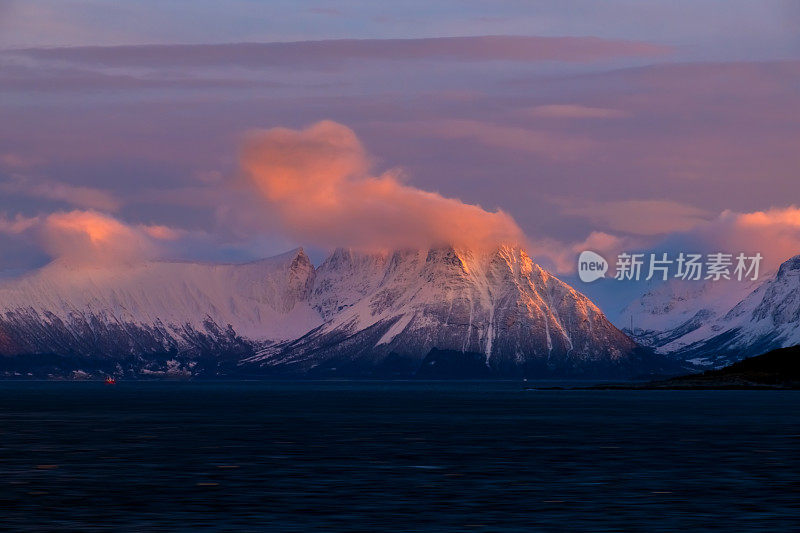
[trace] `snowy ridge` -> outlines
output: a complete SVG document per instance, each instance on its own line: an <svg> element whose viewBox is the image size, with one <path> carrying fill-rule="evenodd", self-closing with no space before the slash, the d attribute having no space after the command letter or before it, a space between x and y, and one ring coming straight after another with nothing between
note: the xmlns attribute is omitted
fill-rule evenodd
<svg viewBox="0 0 800 533"><path fill-rule="evenodd" d="M99 351L109 350L136 353L143 337L157 337L156 345L143 351L176 350L192 346L190 337L196 333L214 336L234 325L236 334L255 341L273 342L295 337L322 323L318 313L306 303L314 280L314 267L301 249L269 259L242 265L160 262L77 268L67 264L55 262L28 276L0 285L0 354L51 352L81 353L96 339ZM64 346L70 337L75 338L75 346Z"/></svg>
<svg viewBox="0 0 800 533"><path fill-rule="evenodd" d="M691 281L673 279L654 288L629 304L621 313L617 321L620 326L627 327L633 322L634 331L640 335L649 332L660 332L672 330L691 319L699 313L707 319L724 314L756 288L761 282L744 282L720 280L715 282Z"/></svg>
<svg viewBox="0 0 800 533"><path fill-rule="evenodd" d="M636 325L632 334L640 342L654 347L658 352L687 360L699 366L717 367L776 348L800 345L800 255L783 262L776 273L756 282L743 283L733 282L708 282L688 288L689 281L682 292L676 291L674 286L649 294L627 308L621 321L633 314Z"/></svg>
<svg viewBox="0 0 800 533"><path fill-rule="evenodd" d="M0 284L0 355L49 354L94 359L134 358L141 372L194 372L198 358L210 361L233 360L240 371L276 371L293 374L324 373L368 374L391 363L399 374L413 374L423 365L436 365L425 358L435 351L480 355L480 367L502 376L529 372L591 372L595 367L618 367L635 348L634 343L612 325L591 301L535 264L521 248L509 246L483 251L445 247L376 253L337 249L316 269L301 248L270 259L240 265L160 262L79 268L57 262L20 279Z"/></svg>
<svg viewBox="0 0 800 533"><path fill-rule="evenodd" d="M304 371L324 371L400 358L410 364L418 364L433 349L467 353L483 354L486 366L505 373L523 373L527 366L566 369L593 362L614 363L625 357L635 347L631 341L608 322L598 308L585 297L539 267L518 247L505 246L486 252L445 247L422 250L397 251L388 256L359 256L351 252L338 251L333 255L356 258L357 263L370 265L362 298L344 307L324 325L301 338L263 351L249 362L270 366L296 367ZM317 271L318 278L332 279L338 276L339 261L326 261ZM315 289L312 302L329 302L332 297L323 289Z"/></svg>

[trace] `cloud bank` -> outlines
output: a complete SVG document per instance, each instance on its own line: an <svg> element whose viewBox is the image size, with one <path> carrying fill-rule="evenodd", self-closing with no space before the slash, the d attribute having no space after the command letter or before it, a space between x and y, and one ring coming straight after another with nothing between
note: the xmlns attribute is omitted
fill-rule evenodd
<svg viewBox="0 0 800 533"><path fill-rule="evenodd" d="M800 208L793 206L783 208L775 208L747 213L738 213L727 209L714 220L697 228L688 238L695 239L707 249L716 247L715 251L745 252L750 254L761 253L764 258L764 266L766 270L777 268L783 261L800 253Z"/></svg>
<svg viewBox="0 0 800 533"><path fill-rule="evenodd" d="M698 220L689 227L674 230L667 234L656 237L645 232L635 235L628 234L618 235L595 231L585 241L567 245L554 240L549 248L556 270L562 273L571 273L575 268L575 261L579 252L583 250L597 251L613 263L620 252L634 252L655 253L670 252L674 255L681 252L708 254L720 252L736 255L742 252L749 256L760 253L763 258L760 271L762 275L776 269L781 263L800 253L800 207L791 206L745 213L726 210L710 220Z"/></svg>
<svg viewBox="0 0 800 533"><path fill-rule="evenodd" d="M800 207L791 206L745 213L726 210L710 220L692 217L682 220L679 226L671 227L669 232L649 232L647 226L639 232L616 234L593 230L585 240L578 242L566 242L553 239L530 239L539 262L561 274L570 274L575 271L577 256L584 250L591 250L599 253L613 264L619 253L696 253L707 254L719 252L733 254L744 253L750 256L760 253L763 259L760 271L762 275L776 269L781 263L800 253ZM625 206L610 205L608 214L613 217L618 210L625 217ZM652 207L657 219L659 208L656 202Z"/></svg>
<svg viewBox="0 0 800 533"><path fill-rule="evenodd" d="M241 154L241 164L245 174L263 195L269 207L277 212L285 229L301 242L327 247L338 246L366 249L414 248L440 244L476 247L492 246L501 242L520 243L524 241L523 233L511 216L502 211L490 212L478 206L419 189L401 182L397 171L374 175L369 172L370 162L362 144L351 129L332 121L321 121L303 130L276 128L251 132L246 138Z"/></svg>

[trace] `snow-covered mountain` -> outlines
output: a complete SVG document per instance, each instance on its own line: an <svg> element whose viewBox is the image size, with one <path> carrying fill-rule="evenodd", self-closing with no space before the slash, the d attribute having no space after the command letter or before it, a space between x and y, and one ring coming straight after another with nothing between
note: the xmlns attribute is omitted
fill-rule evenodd
<svg viewBox="0 0 800 533"><path fill-rule="evenodd" d="M302 250L296 250L270 259L241 265L168 262L153 262L75 267L66 263L55 262L25 277L0 285L0 356L24 355L38 360L47 355L83 359L89 358L114 366L118 360L131 360L129 364L157 372L167 368L189 370L184 366L201 358L240 358L252 353L253 346L297 337L322 323L321 316L307 303L314 281L314 267ZM17 357L12 367L23 373L28 365ZM56 366L48 357L44 366ZM59 364L73 364L56 358Z"/></svg>
<svg viewBox="0 0 800 533"><path fill-rule="evenodd" d="M800 255L783 262L776 273L756 282L676 282L665 284L627 307L619 321L626 322L633 316L634 329L629 333L641 343L654 348L657 352L685 360L702 367L720 367L743 358L760 354L772 349L800 344Z"/></svg>
<svg viewBox="0 0 800 533"><path fill-rule="evenodd" d="M32 365L51 374L90 369L112 372L214 374L237 372L303 375L411 376L599 374L635 373L644 370L634 343L612 325L591 301L535 264L521 249L505 246L485 253L448 247L367 254L338 249L316 269L301 248L264 261L238 265L161 262L76 268L57 262L20 279L0 283L0 355L6 372L27 373Z"/></svg>
<svg viewBox="0 0 800 533"><path fill-rule="evenodd" d="M317 269L317 282L311 301L327 320L325 324L298 339L270 347L248 361L268 367L325 375L345 371L349 374L399 373L415 368L433 376L440 372L436 365L448 366L453 353L477 354L473 371L488 370L503 375L575 374L609 371L624 365L635 346L628 338L608 322L600 310L584 296L540 268L520 248L504 247L485 253L444 247L427 250L396 251L390 254L364 255L338 250Z"/></svg>

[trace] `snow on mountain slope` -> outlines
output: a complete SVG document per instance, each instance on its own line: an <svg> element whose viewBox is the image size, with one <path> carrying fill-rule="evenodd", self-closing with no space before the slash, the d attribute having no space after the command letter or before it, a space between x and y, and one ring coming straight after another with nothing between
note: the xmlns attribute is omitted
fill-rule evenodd
<svg viewBox="0 0 800 533"><path fill-rule="evenodd" d="M401 370L418 366L433 349L482 355L486 366L501 375L522 374L526 369L569 372L581 367L620 365L634 348L634 343L607 321L601 311L585 297L539 267L519 248L504 246L490 252L482 253L445 247L422 250L397 251L389 255L365 255L339 250L317 270L317 279L331 282L316 285L311 304L326 313L338 310L327 323L302 338L266 350L249 362L291 371L327 373L342 371L371 373L376 366L389 365Z"/></svg>
<svg viewBox="0 0 800 533"><path fill-rule="evenodd" d="M628 332L632 326L631 333L643 340L651 339L645 344L653 344L652 336L671 331L693 321L707 322L725 313L755 289L763 281L690 281L673 279L650 290L626 306L616 322Z"/></svg>
<svg viewBox="0 0 800 533"><path fill-rule="evenodd" d="M97 351L110 350L134 353L147 345L146 351L169 350L190 343L194 334L217 336L233 324L234 335L257 341L278 341L297 337L322 323L320 316L307 302L314 280L314 267L301 249L274 258L242 265L161 262L76 268L64 263L55 262L28 276L0 284L0 354L55 352L78 353L88 348L94 338L98 342Z"/></svg>
<svg viewBox="0 0 800 533"><path fill-rule="evenodd" d="M314 287L310 300L312 305L320 314L324 320L329 320L346 308L350 307L377 289L383 279L386 264L389 259L389 253L364 254L345 249L336 249L320 266L316 272Z"/></svg>
<svg viewBox="0 0 800 533"><path fill-rule="evenodd" d="M635 324L642 324L631 332L636 339L655 348L658 352L685 359L700 366L722 366L749 356L756 355L772 349L800 344L800 256L796 256L783 263L775 274L761 281L749 283L725 282L707 282L670 300L663 297L669 292L653 294L628 308L625 313L633 314Z"/></svg>
<svg viewBox="0 0 800 533"><path fill-rule="evenodd" d="M376 375L391 367L390 375L412 376L427 368L427 374L449 364L458 370L469 362L478 373L490 370L493 375L540 375L609 372L630 364L635 343L609 323L597 307L585 297L538 266L519 248L506 246L484 252L447 247L368 254L338 249L316 269L301 249L274 258L242 265L161 262L76 268L57 262L23 278L0 284L0 357L0 363L24 370L29 357L44 357L42 365L56 372L67 356L76 370L84 371L89 363L125 364L123 371L134 374L175 371L193 375L200 371L212 374L271 370L298 374ZM119 367L100 366L117 372Z"/></svg>

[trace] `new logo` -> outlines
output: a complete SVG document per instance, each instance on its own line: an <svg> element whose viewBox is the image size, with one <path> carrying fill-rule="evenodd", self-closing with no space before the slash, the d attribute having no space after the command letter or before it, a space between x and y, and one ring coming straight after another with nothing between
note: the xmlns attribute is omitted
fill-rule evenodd
<svg viewBox="0 0 800 533"><path fill-rule="evenodd" d="M602 256L592 251L582 251L578 260L578 273L580 280L586 283L592 282L604 276L608 269L608 263Z"/></svg>

